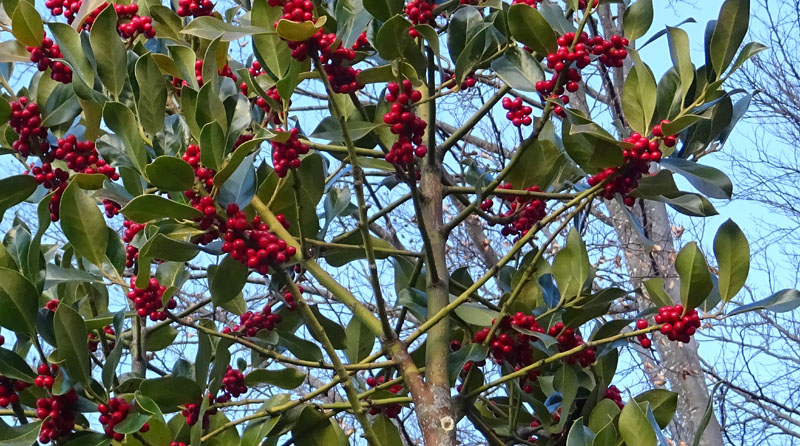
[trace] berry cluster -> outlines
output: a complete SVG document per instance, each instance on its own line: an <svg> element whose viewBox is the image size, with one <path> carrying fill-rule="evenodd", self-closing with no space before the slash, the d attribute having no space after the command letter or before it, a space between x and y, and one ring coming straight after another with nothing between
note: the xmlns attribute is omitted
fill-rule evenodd
<svg viewBox="0 0 800 446"><path fill-rule="evenodd" d="M114 427L125 419L130 412L131 406L127 401L121 398L111 398L107 404L100 403L97 407L100 414L99 421L103 425L106 435L114 439L116 441L121 442L125 439L125 434L114 431ZM149 424L145 422L138 432L144 433L149 431Z"/></svg>
<svg viewBox="0 0 800 446"><path fill-rule="evenodd" d="M620 390L614 385L610 385L606 390L604 394L604 398L613 401L621 410L624 406Z"/></svg>
<svg viewBox="0 0 800 446"><path fill-rule="evenodd" d="M545 333L544 329L540 327L533 316L519 312L513 315L505 317L501 320L493 336L489 341L489 345L491 354L497 364L507 363L516 368L522 368L528 366L534 362L534 350L531 343L537 341L534 336L520 332L519 329L539 333ZM522 379L522 388L527 393L532 392L532 386L524 382L536 380L541 371L531 370ZM490 327L486 327L476 333L473 337L473 343L484 343L489 335Z"/></svg>
<svg viewBox="0 0 800 446"><path fill-rule="evenodd" d="M37 387L47 389L51 389L53 385L54 381L53 375L58 371L58 367L54 364L50 366L46 364L40 364L37 369L38 374L34 380L34 385ZM57 300L53 300L49 302L58 302Z"/></svg>
<svg viewBox="0 0 800 446"><path fill-rule="evenodd" d="M401 166L413 164L414 156L421 158L427 154L427 147L422 144L427 123L414 113L412 106L422 98L421 92L412 88L411 80L405 79L401 85L395 82L389 83L387 87L388 92L385 97L386 102L391 104L390 112L385 114L383 119L385 123L389 125L392 133L398 135L398 141L393 144L390 150L385 156L387 162Z"/></svg>
<svg viewBox="0 0 800 446"><path fill-rule="evenodd" d="M222 251L229 254L236 260L263 275L267 274L270 267L277 266L287 262L295 255L296 249L292 246L288 246L286 242L270 232L267 224L262 222L259 216L254 217L252 223L248 223L246 214L240 211L236 204L229 204L226 210L229 217L225 224L224 242L222 246ZM289 224L281 214L277 217L284 227L288 228Z"/></svg>
<svg viewBox="0 0 800 446"><path fill-rule="evenodd" d="M58 139L56 148L53 154L55 158L66 162L68 168L76 172L89 174L100 173L115 181L121 178L113 166L108 165L106 161L100 158L94 142L90 141L78 141L76 135L68 135L64 138Z"/></svg>
<svg viewBox="0 0 800 446"><path fill-rule="evenodd" d="M414 25L425 24L430 24L434 19L433 14L434 4L425 0L410 0L405 6L405 12L408 17L410 22ZM412 37L420 37L420 34L413 27L409 29L409 35Z"/></svg>
<svg viewBox="0 0 800 446"><path fill-rule="evenodd" d="M355 50L340 46L335 49L329 48L321 53L320 60L326 73L332 88L336 93L347 94L355 92L364 86L357 81L357 75L362 71L344 63L351 63L355 58Z"/></svg>
<svg viewBox="0 0 800 446"><path fill-rule="evenodd" d="M88 349L92 352L96 352L97 350L100 338L96 333L90 332L88 335ZM111 336L115 336L115 332L113 328L109 325L108 325L103 328L104 333ZM115 345L113 341L109 345L109 349L113 349Z"/></svg>
<svg viewBox="0 0 800 446"><path fill-rule="evenodd" d="M130 19L127 23L118 23L118 31L121 37L128 39L132 39L140 34L145 36L148 39L154 38L156 33L152 26L152 18L145 16L140 16L136 15ZM134 3L127 6L136 6Z"/></svg>
<svg viewBox="0 0 800 446"><path fill-rule="evenodd" d="M118 215L121 208L120 204L108 199L103 199L102 201L107 218L112 218L117 215Z"/></svg>
<svg viewBox="0 0 800 446"><path fill-rule="evenodd" d="M128 5L118 4L113 4L117 16L118 28L118 32L120 32L119 24L123 21L131 19L138 13L138 5L133 3ZM102 12L109 6L109 3L104 2L88 14L81 25L82 29L89 31L100 14ZM72 18L68 18L69 22L72 23Z"/></svg>
<svg viewBox="0 0 800 446"><path fill-rule="evenodd" d="M240 333L249 337L254 337L263 330L272 331L275 327L282 319L281 315L276 313L272 313L272 307L268 304L259 312L248 311L241 315L239 324L235 325L232 329L228 327L223 328L223 333Z"/></svg>
<svg viewBox="0 0 800 446"><path fill-rule="evenodd" d="M199 86L204 85L203 72L203 60L195 60L195 78ZM218 75L224 77L228 77L234 81L234 83L238 82L238 78L233 72L231 68L227 63L222 67L217 70ZM179 78L172 78L172 84L174 88L179 89L184 86L188 86L188 82Z"/></svg>
<svg viewBox="0 0 800 446"><path fill-rule="evenodd" d="M69 23L73 22L75 14L79 11L82 4L82 0L45 0L45 7L49 9L54 16L64 15Z"/></svg>
<svg viewBox="0 0 800 446"><path fill-rule="evenodd" d="M643 175L649 172L650 162L660 160L662 156L659 141L663 141L664 145L670 147L674 146L678 140L676 135L664 136L661 129L662 125L670 122L665 120L661 124L654 126L653 131L654 139L650 140L646 137L638 133L634 133L623 141L634 145L629 149L623 150L624 164L618 168L611 167L606 169L588 179L588 183L592 187L604 181L610 179L604 186L603 198L612 199L616 193L620 193L626 205L630 206L634 205L634 198L627 195L637 187L639 181Z"/></svg>
<svg viewBox="0 0 800 446"><path fill-rule="evenodd" d="M285 303L288 310L295 310L297 306L294 296L288 288L285 288L281 291L283 292L283 298ZM299 285L296 285L299 293L303 293L303 287Z"/></svg>
<svg viewBox="0 0 800 446"><path fill-rule="evenodd" d="M475 86L477 84L477 80L474 76L474 72L467 74L464 80L460 85L460 86L455 83L455 74L451 74L447 79L454 83L450 87L451 90L459 87L460 91L464 91Z"/></svg>
<svg viewBox="0 0 800 446"><path fill-rule="evenodd" d="M575 333L574 329L564 326L563 322L558 322L547 331L549 335L555 337L558 343L558 348L561 353L575 348L585 344L581 336ZM579 362L582 367L587 367L596 361L596 356L595 348L591 347L582 350L566 358L567 363L572 364Z"/></svg>
<svg viewBox="0 0 800 446"><path fill-rule="evenodd" d="M568 103L568 97L564 94L564 90L574 93L579 90L579 83L582 78L580 71L591 63L591 55L597 56L599 62L608 67L621 67L624 60L627 56L627 50L628 40L616 35L607 40L600 36L590 37L585 32L576 37L575 33L567 33L557 39L559 49L554 53L547 54L547 67L555 71L550 80L536 82L536 89L543 97L552 98L559 96L563 103ZM554 113L560 116L566 116L561 105L554 107ZM565 85L558 86L561 77Z"/></svg>
<svg viewBox="0 0 800 446"><path fill-rule="evenodd" d="M288 45L291 50L292 57L299 61L303 61L310 56L314 57L321 51L325 50L335 42L336 38L335 34L326 34L321 28L317 33L310 38L304 41L287 41ZM307 21L316 22L314 15L314 3L310 0L268 0L269 5L275 7L283 6L283 14L281 18L287 20L297 22L305 22Z"/></svg>
<svg viewBox="0 0 800 446"><path fill-rule="evenodd" d="M184 406L186 408L180 413L185 417L187 425L192 426L199 420L199 416L201 405L194 403L189 403ZM210 416L216 414L218 410L217 408L209 408L204 412L202 425L203 429L208 428ZM210 394L207 394L207 398L210 406L215 403L215 397Z"/></svg>
<svg viewBox="0 0 800 446"><path fill-rule="evenodd" d="M187 446L184 442L180 442L175 441L171 442L170 442L169 446Z"/></svg>
<svg viewBox="0 0 800 446"><path fill-rule="evenodd" d="M677 305L661 307L655 317L656 324L663 324L660 330L662 334L666 335L670 341L678 341L682 343L689 343L692 337L701 325L699 316L697 310L686 311L682 305L676 304Z"/></svg>
<svg viewBox="0 0 800 446"><path fill-rule="evenodd" d="M208 16L212 15L214 4L209 0L179 0L176 12L178 16L183 17L194 16L192 17Z"/></svg>
<svg viewBox="0 0 800 446"><path fill-rule="evenodd" d="M637 338L643 348L648 349L652 346L652 342L647 336L646 334L638 334ZM636 328L640 330L647 329L648 325L647 321L643 319L639 319L636 324Z"/></svg>
<svg viewBox="0 0 800 446"><path fill-rule="evenodd" d="M530 126L533 122L531 117L532 109L530 106L524 105L521 97L517 97L513 99L505 96L502 101L502 105L505 110L507 110L506 117L514 126L519 127L523 125Z"/></svg>
<svg viewBox="0 0 800 446"><path fill-rule="evenodd" d="M123 233L123 242L126 243L126 267L131 268L133 267L135 262L138 258L138 249L130 244L137 233L144 229L145 225L133 222L134 221L126 220L122 223L125 229Z"/></svg>
<svg viewBox="0 0 800 446"><path fill-rule="evenodd" d="M25 47L30 54L30 59L37 67L38 71L46 71L49 67L51 71L50 75L53 80L66 84L72 82L72 71L68 66L61 62L52 59L64 58L58 46L49 38L45 37L39 47Z"/></svg>
<svg viewBox="0 0 800 446"><path fill-rule="evenodd" d="M217 214L217 210L213 198L209 195L213 189L213 178L217 171L202 166L201 159L200 147L190 143L182 157L188 164L194 168L195 174L195 182L199 183L206 195L204 195L193 189L185 191L184 194L190 201L190 205L204 214L194 220L198 223L198 228L207 232L194 237L193 242L200 244L208 244L215 240L219 235L219 231L213 227L215 224L220 225L223 221Z"/></svg>
<svg viewBox="0 0 800 446"><path fill-rule="evenodd" d="M542 200L536 199L531 199L523 196L501 195L500 196L508 206L508 210L499 216L505 218L514 217L514 220L502 228L501 233L505 236L514 235L521 236L525 234L539 221L546 215L546 204ZM491 213L494 201L490 198L481 203L481 210ZM524 190L534 192L540 192L541 190L538 186L532 185ZM513 189L512 183L504 183L497 188L502 189Z"/></svg>
<svg viewBox="0 0 800 446"><path fill-rule="evenodd" d="M266 120L271 122L276 125L280 125L281 121L281 110L272 110L267 100L260 96L255 99L256 105L263 110L266 116ZM265 91L265 92L268 97L278 104L282 104L282 99L276 87L272 87Z"/></svg>
<svg viewBox="0 0 800 446"><path fill-rule="evenodd" d="M217 397L216 401L219 403L223 403L228 401L232 398L238 397L247 392L247 387L245 383L245 375L239 370L234 368L229 365L223 378L222 383L224 391L223 395Z"/></svg>
<svg viewBox="0 0 800 446"><path fill-rule="evenodd" d="M397 418L402 410L402 406L399 404L389 404L391 405L380 406L374 406L370 407L369 412L370 415L377 415L382 413L389 418ZM383 376L379 376L377 379L371 376L366 379L367 384L371 389L385 383L387 379ZM394 384L387 389L390 393L397 394L401 392L404 386L398 384Z"/></svg>
<svg viewBox="0 0 800 446"><path fill-rule="evenodd" d="M355 51L364 51L372 48L372 46L368 40L366 31L362 31L358 37L355 43L352 48Z"/></svg>
<svg viewBox="0 0 800 446"><path fill-rule="evenodd" d="M57 310L59 304L59 300L57 299L53 299L48 301L47 301L45 305L45 309L54 312Z"/></svg>
<svg viewBox="0 0 800 446"><path fill-rule="evenodd" d="M32 150L35 154L47 155L50 148L46 141L47 135L47 129L41 126L42 120L39 108L37 104L31 101L26 97L22 96L16 100L10 102L11 115L9 121L9 126L19 135L18 140L13 142L12 148L19 153L22 157L26 157L30 155Z"/></svg>
<svg viewBox="0 0 800 446"><path fill-rule="evenodd" d="M11 379L4 376L0 375L0 407L6 408L10 405L17 404L19 401L19 397L18 393L26 389L30 385L23 381L14 379Z"/></svg>
<svg viewBox="0 0 800 446"><path fill-rule="evenodd" d="M39 437L39 442L45 444L51 441L56 441L69 434L73 431L76 417L76 411L74 406L78 399L78 395L74 389L70 389L69 391L61 395L39 398L36 402L36 417L43 421L40 428Z"/></svg>
<svg viewBox="0 0 800 446"><path fill-rule="evenodd" d="M309 150L309 146L299 141L299 129L295 128L290 130L290 136L286 142L271 141L272 151L272 161L275 172L278 177L285 177L288 173L289 169L296 169L300 167L301 163L299 156L307 154ZM285 131L278 127L277 132Z"/></svg>
<svg viewBox="0 0 800 446"><path fill-rule="evenodd" d="M536 9L538 9L538 4L542 2L544 0L513 0L511 4L526 4Z"/></svg>
<svg viewBox="0 0 800 446"><path fill-rule="evenodd" d="M147 288L140 289L135 286L136 278L135 276L130 279L130 290L127 295L128 299L133 301L139 317L142 318L149 317L153 321L163 321L167 319L167 315L166 310L176 309L177 303L172 297L166 304L166 309L162 301L162 297L167 287L162 286L156 278L150 278Z"/></svg>
<svg viewBox="0 0 800 446"><path fill-rule="evenodd" d="M30 170L33 175L36 182L46 188L52 190L52 195L49 204L49 211L51 220L55 222L60 219L60 199L67 186L67 181L69 177L69 173L59 168L53 169L50 163L43 163L41 167L35 166Z"/></svg>

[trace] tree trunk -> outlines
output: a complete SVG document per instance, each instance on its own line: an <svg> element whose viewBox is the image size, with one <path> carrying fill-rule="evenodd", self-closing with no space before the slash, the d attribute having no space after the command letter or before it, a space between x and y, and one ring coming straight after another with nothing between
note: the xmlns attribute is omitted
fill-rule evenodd
<svg viewBox="0 0 800 446"><path fill-rule="evenodd" d="M680 303L680 285L674 263L676 252L672 237L671 224L664 204L651 201L638 201L633 212L642 224L646 235L656 246L653 251L649 252L634 228L616 202L606 202L611 214L614 227L624 248L627 266L632 286L639 287L644 279L655 277L664 278L666 291L674 303ZM689 344L670 342L656 335L656 340L653 344L661 359L662 372L669 383L672 390L679 393L677 420L672 429L677 444L686 443L691 445L708 402L708 388L701 366L696 344L694 340ZM720 425L713 415L703 434L701 442L701 446L720 446L724 445Z"/></svg>

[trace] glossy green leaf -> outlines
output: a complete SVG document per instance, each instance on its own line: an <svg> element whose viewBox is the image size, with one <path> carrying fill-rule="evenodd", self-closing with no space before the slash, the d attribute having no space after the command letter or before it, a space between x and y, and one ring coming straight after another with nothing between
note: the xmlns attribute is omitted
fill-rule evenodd
<svg viewBox="0 0 800 446"><path fill-rule="evenodd" d="M591 446L594 439L595 435L590 429L583 424L583 418L578 418L573 424L567 436L566 446Z"/></svg>
<svg viewBox="0 0 800 446"><path fill-rule="evenodd" d="M334 419L330 419L315 408L311 406L306 406L302 411L295 424L292 428L292 436L295 446L345 446L349 444L339 425Z"/></svg>
<svg viewBox="0 0 800 446"><path fill-rule="evenodd" d="M140 57L136 63L135 68L135 75L139 86L137 98L137 109L140 123L145 130L153 136L164 127L164 122L166 115L166 105L167 95L166 82L153 57L152 54L148 53Z"/></svg>
<svg viewBox="0 0 800 446"><path fill-rule="evenodd" d="M90 368L91 364L87 342L88 332L83 318L70 305L60 304L56 310L53 321L57 347L60 357L64 359L64 365L72 379L86 386L92 381Z"/></svg>
<svg viewBox="0 0 800 446"><path fill-rule="evenodd" d="M644 281L643 283L647 291L651 301L659 307L671 306L673 303L669 296L665 291L664 286L664 278L652 278Z"/></svg>
<svg viewBox="0 0 800 446"><path fill-rule="evenodd" d="M682 116L674 121L667 123L661 125L662 130L665 135L676 135L685 129L697 123L702 120L709 119L705 116L691 114L687 114Z"/></svg>
<svg viewBox="0 0 800 446"><path fill-rule="evenodd" d="M504 52L502 56L494 60L491 65L496 73L506 84L515 89L526 91L536 91L535 83L544 80L544 73L539 63L527 52L515 46ZM527 9L534 10L532 8L528 7Z"/></svg>
<svg viewBox="0 0 800 446"><path fill-rule="evenodd" d="M108 242L108 235L105 221L97 205L96 201L81 190L76 182L71 182L62 195L60 203L60 214L61 228L77 253L84 257L96 265L102 265Z"/></svg>
<svg viewBox="0 0 800 446"><path fill-rule="evenodd" d="M716 25L711 36L709 46L709 56L714 70L719 77L731 63L747 33L750 15L750 0L726 0L722 5Z"/></svg>
<svg viewBox="0 0 800 446"><path fill-rule="evenodd" d="M630 400L623 408L619 418L619 430L623 440L629 445L646 446L657 446L657 441L656 435L650 424L645 413L640 406L635 400Z"/></svg>
<svg viewBox="0 0 800 446"><path fill-rule="evenodd" d="M181 43L184 39L180 35L183 25L181 18L175 12L169 8L159 4L149 5L149 14L152 19L152 25L156 32L158 38L166 38Z"/></svg>
<svg viewBox="0 0 800 446"><path fill-rule="evenodd" d="M180 78L186 81L194 89L198 89L198 84L194 70L196 58L195 54L190 47L179 45L170 45L167 47L170 56L174 61L176 67L181 74ZM183 109L186 110L185 106Z"/></svg>
<svg viewBox="0 0 800 446"><path fill-rule="evenodd" d="M104 434L90 431L80 431L71 435L60 444L63 446L107 446L111 444L112 438Z"/></svg>
<svg viewBox="0 0 800 446"><path fill-rule="evenodd" d="M743 47L732 66L730 72L732 73L739 69L743 64L756 55L770 48L765 45L758 42L750 42Z"/></svg>
<svg viewBox="0 0 800 446"><path fill-rule="evenodd" d="M23 358L13 351L2 348L0 348L0 375L10 379L20 380L26 383L32 384L37 375L30 367Z"/></svg>
<svg viewBox="0 0 800 446"><path fill-rule="evenodd" d="M678 254L675 261L675 267L680 277L680 282L681 300L685 308L688 310L695 308L701 304L709 294L713 288L713 284L711 278L704 256L695 242L689 242Z"/></svg>
<svg viewBox="0 0 800 446"><path fill-rule="evenodd" d="M592 410L589 416L587 425L593 431L598 432L605 426L613 422L619 414L621 410L615 403L609 399L605 398L598 402L598 403Z"/></svg>
<svg viewBox="0 0 800 446"><path fill-rule="evenodd" d="M378 30L373 43L380 56L384 59L393 61L401 58L419 70L419 61L424 65L424 57L418 47L414 39L407 34L412 24L400 15L395 15L383 24Z"/></svg>
<svg viewBox="0 0 800 446"><path fill-rule="evenodd" d="M340 350L347 348L347 341L345 329L337 323L321 313L317 305L311 305L310 308L316 319L322 326L333 347ZM323 342L323 340L315 337L318 341Z"/></svg>
<svg viewBox="0 0 800 446"><path fill-rule="evenodd" d="M162 234L157 234L148 240L141 248L139 253L142 258L181 262L189 261L195 257L199 251L199 249L196 244L174 239Z"/></svg>
<svg viewBox="0 0 800 446"><path fill-rule="evenodd" d="M520 162L516 163L508 173L506 180L515 186L523 189L535 184L544 190L546 190L558 173L560 168L564 163L566 159L557 146L550 141L538 139L537 140L522 147L523 153L521 154Z"/></svg>
<svg viewBox="0 0 800 446"><path fill-rule="evenodd" d="M658 424L661 429L665 429L672 420L676 412L678 401L678 393L662 389L652 389L641 394L635 397L635 401L640 403L648 402Z"/></svg>
<svg viewBox="0 0 800 446"><path fill-rule="evenodd" d="M145 169L145 173L149 182L164 191L184 191L189 189L193 186L195 174L193 168L182 159L174 156L169 156L163 155L156 158L152 163L147 165Z"/></svg>
<svg viewBox="0 0 800 446"><path fill-rule="evenodd" d="M229 301L241 293L250 272L247 267L227 254L222 260L210 280L209 288L211 292L212 301L216 305L221 305Z"/></svg>
<svg viewBox="0 0 800 446"><path fill-rule="evenodd" d="M578 296L581 292L584 284L589 276L591 267L585 245L578 231L573 228L570 232L568 236L566 245L559 251L553 261L553 272L559 286L559 290L561 294L565 299L570 300Z"/></svg>
<svg viewBox="0 0 800 446"><path fill-rule="evenodd" d="M219 143L222 147L213 147L215 160L221 161L226 149L224 133L227 131L227 118L224 105L217 93L212 82L209 82L204 84L198 93L195 110L194 119L200 129L205 130L208 123L215 123L219 127L219 131L222 135ZM202 134L200 139L202 151L203 139ZM212 167L203 160L207 167L212 168ZM216 144L216 136L212 140ZM201 155L204 156L201 150Z"/></svg>
<svg viewBox="0 0 800 446"><path fill-rule="evenodd" d="M37 184L32 175L15 175L0 179L0 222L5 212L5 211L27 199L37 188Z"/></svg>
<svg viewBox="0 0 800 446"><path fill-rule="evenodd" d="M353 317L348 324L346 330L347 346L344 351L348 359L352 363L357 363L369 356L373 349L376 338L366 325L364 325L359 318Z"/></svg>
<svg viewBox="0 0 800 446"><path fill-rule="evenodd" d="M784 289L774 294L767 298L748 304L740 306L728 313L731 316L747 312L759 310L766 310L778 313L791 311L800 306L800 291L793 289Z"/></svg>
<svg viewBox="0 0 800 446"><path fill-rule="evenodd" d="M723 302L729 302L743 287L749 274L750 262L750 248L746 237L736 223L729 219L719 227L714 240L714 250L718 265L718 271L719 279L718 283L720 296Z"/></svg>
<svg viewBox="0 0 800 446"><path fill-rule="evenodd" d="M276 34L260 34L252 36L254 55L259 62L278 78L282 77L288 70L292 60L291 55L291 51L285 41ZM272 27L277 20L282 16L282 8L271 7L267 4L262 2L254 2L251 12L251 21L253 25L263 27ZM337 8L339 8L339 4L344 2L337 2Z"/></svg>
<svg viewBox="0 0 800 446"><path fill-rule="evenodd" d="M649 125L656 108L657 92L657 87L655 79L652 72L649 67L639 60L638 60L626 78L622 93L622 105L625 116L632 129L642 134L647 134L649 130ZM638 0L641 2L646 0Z"/></svg>
<svg viewBox="0 0 800 446"><path fill-rule="evenodd" d="M508 12L508 25L513 36L517 40L535 51L540 58L544 57L549 53L554 53L557 49L557 37L556 33L540 11L525 4L517 4L511 6Z"/></svg>
<svg viewBox="0 0 800 446"><path fill-rule="evenodd" d="M646 34L653 22L654 14L652 0L638 0L626 9L623 18L623 26L626 37L631 41L638 39Z"/></svg>
<svg viewBox="0 0 800 446"><path fill-rule="evenodd" d="M278 345L287 349L295 356L300 359L310 361L323 361L322 350L314 343L298 337L289 333L280 333Z"/></svg>
<svg viewBox="0 0 800 446"><path fill-rule="evenodd" d="M389 418L384 415L379 415L375 417L372 426L376 436L380 441L380 446L404 446L397 427Z"/></svg>
<svg viewBox="0 0 800 446"><path fill-rule="evenodd" d="M668 158L661 161L662 166L682 175L696 188L701 192L711 198L728 199L732 197L733 189L733 185L729 177L723 172L713 167L680 158Z"/></svg>
<svg viewBox="0 0 800 446"><path fill-rule="evenodd" d="M71 85L63 84L59 83L49 96L43 110L43 115L42 126L47 127L55 127L64 124L71 123L81 113L81 108L77 97Z"/></svg>
<svg viewBox="0 0 800 446"><path fill-rule="evenodd" d="M132 200L124 207L119 211L128 219L140 223L145 223L154 220L163 218L186 219L192 219L202 217L203 213L192 207L160 196L147 194L136 197Z"/></svg>
<svg viewBox="0 0 800 446"><path fill-rule="evenodd" d="M31 444L35 444L38 437L42 422L41 419L16 426L9 426L4 423L0 423L0 443L6 446L30 446ZM24 0L19 3L26 3Z"/></svg>
<svg viewBox="0 0 800 446"><path fill-rule="evenodd" d="M148 351L159 351L169 347L178 335L178 331L173 327L168 324L153 331L149 331L145 339L145 349Z"/></svg>
<svg viewBox="0 0 800 446"><path fill-rule="evenodd" d="M574 369L569 364L564 364L557 369L554 376L553 385L554 389L562 394L562 411L571 413L573 404L577 395L578 387L577 375ZM562 417L558 424L559 428L564 427L567 420Z"/></svg>
<svg viewBox="0 0 800 446"><path fill-rule="evenodd" d="M694 80L695 70L691 60L690 43L688 33L680 28L667 26L667 34L671 59L676 72L680 80L682 94L682 98L685 98L689 91Z"/></svg>
<svg viewBox="0 0 800 446"><path fill-rule="evenodd" d="M258 369L252 371L246 375L245 382L248 387L252 387L264 384L277 387L288 390L294 389L300 386L306 378L306 374L295 368L286 368L280 370Z"/></svg>
<svg viewBox="0 0 800 446"><path fill-rule="evenodd" d="M315 35L323 25L326 20L317 20L316 23L310 21L296 22L281 18L278 22L276 28L277 34L282 38L289 41L300 42L304 41ZM322 16L321 19L325 17L326 16Z"/></svg>
<svg viewBox="0 0 800 446"><path fill-rule="evenodd" d="M107 102L103 109L103 119L106 124L120 139L124 144L126 153L136 169L140 172L144 173L147 162L147 154L142 140L139 134L136 123L136 119L132 111L120 102Z"/></svg>
<svg viewBox="0 0 800 446"><path fill-rule="evenodd" d="M402 0L364 0L363 3L364 8L374 17L384 23L394 16L403 12L404 4Z"/></svg>
<svg viewBox="0 0 800 446"><path fill-rule="evenodd" d="M93 22L89 38L97 66L97 74L104 86L115 98L119 97L128 75L127 68L127 52L117 32L117 16L114 8L104 8Z"/></svg>
<svg viewBox="0 0 800 446"><path fill-rule="evenodd" d="M275 30L256 26L246 26L242 25L238 26L224 22L218 18L211 16L194 17L180 33L198 37L208 40L213 40L219 38L223 41L235 41L252 35L275 34ZM280 24L278 32L280 35Z"/></svg>
<svg viewBox="0 0 800 446"><path fill-rule="evenodd" d="M40 47L42 44L42 40L45 35L43 23L42 19L38 12L35 8L33 3L24 0L18 2L11 18L11 31L15 38L26 46Z"/></svg>
<svg viewBox="0 0 800 446"><path fill-rule="evenodd" d="M161 378L151 379L142 381L139 389L142 394L152 399L164 412L173 412L178 410L178 406L184 405L188 403L200 403L202 398L202 390L195 381L182 377L172 376Z"/></svg>
<svg viewBox="0 0 800 446"><path fill-rule="evenodd" d="M223 168L217 172L213 179L214 185L219 188L223 186L226 181L231 177L245 159L250 155L258 152L261 144L266 139L262 138L254 138L238 147L224 164Z"/></svg>

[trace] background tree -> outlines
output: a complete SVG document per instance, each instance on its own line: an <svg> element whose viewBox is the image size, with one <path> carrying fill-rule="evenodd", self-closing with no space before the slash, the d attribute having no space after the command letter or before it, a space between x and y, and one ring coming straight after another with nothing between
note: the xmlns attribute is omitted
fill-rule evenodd
<svg viewBox="0 0 800 446"><path fill-rule="evenodd" d="M712 273L696 244L674 246L666 206L695 217L716 214L708 198L731 198L732 183L721 171L697 163L735 124L725 80L763 47L750 43L738 52L747 30L749 2L728 0L706 35L706 64L695 70L688 57L688 35L674 27L667 31L674 66L659 83L634 48L651 26L651 1L622 4L428 2L246 2L220 12L208 1L181 0L176 6L46 2L51 14L70 23L44 22L34 6L24 0L3 4L14 39L1 43L5 61L34 61L39 72L16 91L6 80L4 151L27 170L2 180L4 211L24 200L38 202L36 232L17 219L3 240L0 325L14 334L14 348L0 350L7 425L2 441L92 444L270 444L417 443L448 446L460 440L494 444L658 444L677 407L679 418L667 431L677 441L721 444L692 335L705 322L721 318L720 301L729 302L744 284L749 264L747 241L733 221L722 225L714 245L718 268ZM625 402L612 381L620 355L631 347L646 358L652 345L672 390L650 390ZM582 238L610 231L628 271L623 281ZM763 308L785 311L796 305L798 292L789 290L728 314ZM672 174L684 175L700 193L679 191ZM270 146L269 164L259 154Z"/></svg>

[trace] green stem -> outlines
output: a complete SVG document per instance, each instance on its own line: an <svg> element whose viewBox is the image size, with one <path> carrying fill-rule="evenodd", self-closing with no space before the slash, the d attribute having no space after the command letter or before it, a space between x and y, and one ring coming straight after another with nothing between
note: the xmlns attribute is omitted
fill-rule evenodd
<svg viewBox="0 0 800 446"><path fill-rule="evenodd" d="M333 113L339 122L348 152L348 160L353 169L354 185L358 206L359 226L362 237L363 246L367 261L372 289L376 302L379 317L385 339L391 339L394 335L387 314L385 301L382 293L373 244L369 228L369 221L364 193L364 173L359 163L355 147L346 124L345 117L339 108L338 103L334 100L330 100L330 105ZM334 96L334 91L326 74L323 67L316 59L315 66L330 96Z"/></svg>
<svg viewBox="0 0 800 446"><path fill-rule="evenodd" d="M382 332L381 321L348 290L340 284L324 269L315 260L302 258L299 251L300 247L291 234L285 229L265 203L257 195L252 199L251 204L261 218L279 238L284 239L289 246L294 246L298 251L293 259L300 262L304 269L310 273L320 284L334 295L337 300L349 308L355 317L359 319L374 335Z"/></svg>
<svg viewBox="0 0 800 446"><path fill-rule="evenodd" d="M306 326L312 335L322 343L344 388L351 408L364 431L363 435L370 446L381 446L376 434L368 420L367 415L351 378L340 359L324 328L318 320L295 284L283 270L278 272L288 287L305 319Z"/></svg>

